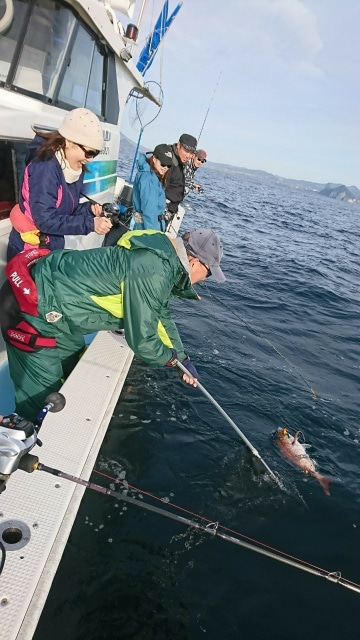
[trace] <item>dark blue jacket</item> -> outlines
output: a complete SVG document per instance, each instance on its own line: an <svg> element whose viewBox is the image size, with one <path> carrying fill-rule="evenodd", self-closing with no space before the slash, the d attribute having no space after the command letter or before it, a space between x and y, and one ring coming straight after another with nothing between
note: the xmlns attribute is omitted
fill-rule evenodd
<svg viewBox="0 0 360 640"><path fill-rule="evenodd" d="M28 218L32 219L36 226L46 237L46 248L52 250L64 248L65 242L64 235L86 235L94 230L94 217L90 209L91 203L79 204L80 193L83 187L83 173L75 183L67 184L58 160L54 157L48 160L41 160L35 157L25 169L19 200L19 205L22 212L26 214ZM8 253L8 260L25 248L20 234L13 228L9 238Z"/></svg>

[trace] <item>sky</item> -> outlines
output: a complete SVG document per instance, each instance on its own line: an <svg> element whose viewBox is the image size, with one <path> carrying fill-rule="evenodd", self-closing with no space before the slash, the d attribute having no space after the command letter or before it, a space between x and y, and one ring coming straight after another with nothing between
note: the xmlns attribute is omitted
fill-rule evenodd
<svg viewBox="0 0 360 640"><path fill-rule="evenodd" d="M145 76L151 88L158 94L157 82L161 79L164 96L163 107L155 120L143 129L142 144L150 148L162 142L173 143L185 132L198 137L202 128L198 147L206 150L209 161L262 170L284 177L323 183L329 182L360 186L360 36L360 0L183 0L183 5L168 32L153 64ZM149 0L145 11L134 56L136 62L148 34L162 7L162 0ZM122 132L136 142L140 126L134 123L135 105L129 104L124 115ZM150 103L141 116L144 125L155 116L156 110ZM177 0L169 0L170 10L175 8Z"/></svg>

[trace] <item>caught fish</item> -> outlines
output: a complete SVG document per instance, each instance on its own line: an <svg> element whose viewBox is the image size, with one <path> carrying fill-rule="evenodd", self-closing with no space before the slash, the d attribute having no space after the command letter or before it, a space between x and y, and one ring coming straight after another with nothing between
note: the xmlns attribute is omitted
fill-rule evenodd
<svg viewBox="0 0 360 640"><path fill-rule="evenodd" d="M313 476L321 485L326 495L330 496L329 485L332 480L332 478L324 476L316 471L315 463L309 456L306 451L305 446L298 441L299 435L303 432L297 431L293 437L289 432L288 429L279 427L277 431L277 442L280 450L284 457L291 461L295 466L299 467L304 474Z"/></svg>

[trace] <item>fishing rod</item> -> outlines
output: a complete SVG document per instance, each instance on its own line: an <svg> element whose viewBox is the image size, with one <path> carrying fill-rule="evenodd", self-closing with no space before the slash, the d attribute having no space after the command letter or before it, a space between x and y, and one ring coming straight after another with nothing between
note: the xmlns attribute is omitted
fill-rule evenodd
<svg viewBox="0 0 360 640"><path fill-rule="evenodd" d="M193 519L181 516L177 514L127 495L119 491L112 490L105 487L46 465L38 461L33 464L32 470L37 470L42 471L80 485L99 493L107 495L173 520L179 523L201 531L214 537L218 537L224 540L288 565L311 574L325 579L360 594L360 585L347 579L342 577L340 572L336 571L330 572L300 559L295 558L286 553L275 549L257 541L257 544L244 541L219 529L224 527L217 522L208 521L207 525L200 523ZM36 457L28 454L31 459ZM240 536L237 532L232 532Z"/></svg>
<svg viewBox="0 0 360 640"><path fill-rule="evenodd" d="M204 120L201 127L200 132L197 139L199 144L199 141L206 122L212 103L218 86L219 84L222 73L222 71L220 71L219 77L214 89L213 94L210 101Z"/></svg>
<svg viewBox="0 0 360 640"><path fill-rule="evenodd" d="M33 423L16 414L3 416L0 425L0 434L2 438L0 445L0 477L3 484L2 491L13 472L19 469L29 473L38 470L70 481L102 494L107 495L173 520L179 523L199 530L214 537L218 536L224 540L311 574L325 579L360 594L360 585L342 577L340 572L336 571L330 572L309 563L223 526L202 516L187 511L188 514L196 517L204 522L199 522L192 518L182 516L163 508L158 507L128 495L124 492L113 490L41 463L38 457L29 453L36 444L41 445L38 434L44 419L48 412L56 412L61 411L65 404L65 398L61 393L54 392L45 399L46 404ZM0 563L0 574L3 569L6 557L6 551L4 545L0 544L2 555ZM172 508L186 510L174 504L169 504Z"/></svg>
<svg viewBox="0 0 360 640"><path fill-rule="evenodd" d="M240 437L248 448L254 457L262 466L279 487L283 490L283 486L275 473L270 468L260 455L256 449L236 424L219 404L211 395L199 381L197 381L197 387L227 421ZM193 378L191 374L182 363L176 360L176 366L184 373L190 377Z"/></svg>

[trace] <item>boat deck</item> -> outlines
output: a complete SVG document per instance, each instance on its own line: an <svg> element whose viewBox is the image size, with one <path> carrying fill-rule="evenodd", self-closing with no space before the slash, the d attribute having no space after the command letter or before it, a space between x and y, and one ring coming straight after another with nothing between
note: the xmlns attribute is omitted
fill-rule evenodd
<svg viewBox="0 0 360 640"><path fill-rule="evenodd" d="M0 538L6 549L6 560L0 579L0 640L31 640L34 633L78 510L85 488L65 480L37 471L30 474L17 470L9 479L6 490L0 496ZM89 478L133 358L133 353L127 345L124 335L104 331L98 333L61 389L66 399L66 406L58 413L48 413L39 432L43 447L35 446L31 453L38 456L42 463L85 479ZM185 211L181 208L171 224L171 235L175 238Z"/></svg>
<svg viewBox="0 0 360 640"><path fill-rule="evenodd" d="M6 490L0 495L0 531L7 553L5 564L0 580L0 637L4 640L28 640L32 637L78 510L85 488L37 471L30 474L18 470L8 481ZM107 332L100 332L93 341L62 390L66 398L66 406L61 412L47 415L40 432L43 448L35 447L32 452L45 464L88 479L92 470L104 436L133 358L133 352L129 349L123 336ZM21 530L21 541L16 541ZM15 542L5 542L9 538Z"/></svg>

